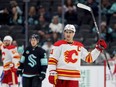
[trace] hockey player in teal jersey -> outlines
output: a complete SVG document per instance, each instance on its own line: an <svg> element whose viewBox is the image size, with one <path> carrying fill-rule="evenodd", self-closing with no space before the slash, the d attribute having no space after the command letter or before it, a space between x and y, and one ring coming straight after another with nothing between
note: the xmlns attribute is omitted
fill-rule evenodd
<svg viewBox="0 0 116 87"><path fill-rule="evenodd" d="M20 63L20 67L18 68L18 72L16 73L21 74L22 72L23 81L22 79L23 87L41 87L42 81L45 77L45 75L47 64L47 58L45 50L44 50L40 47L38 45L39 40L39 36L35 34L34 34L30 37L30 41L31 45L27 47L24 51L23 56L21 58Z"/></svg>

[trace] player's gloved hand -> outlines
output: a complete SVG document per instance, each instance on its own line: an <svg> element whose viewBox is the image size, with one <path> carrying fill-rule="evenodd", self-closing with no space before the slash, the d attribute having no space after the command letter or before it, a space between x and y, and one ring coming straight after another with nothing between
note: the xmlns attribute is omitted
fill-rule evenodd
<svg viewBox="0 0 116 87"><path fill-rule="evenodd" d="M18 63L20 63L18 68L17 71L17 76L20 76L18 75L22 76L23 72L22 72L24 68L24 64L20 62Z"/></svg>
<svg viewBox="0 0 116 87"><path fill-rule="evenodd" d="M103 52L101 51L107 48L107 44L106 44L105 40L102 39L98 40L98 41L96 45L96 47L99 51Z"/></svg>
<svg viewBox="0 0 116 87"><path fill-rule="evenodd" d="M18 75L22 76L22 69L18 69L17 72L17 76L20 76Z"/></svg>
<svg viewBox="0 0 116 87"><path fill-rule="evenodd" d="M42 81L45 77L45 73L42 73L39 75L39 79Z"/></svg>
<svg viewBox="0 0 116 87"><path fill-rule="evenodd" d="M57 82L57 72L54 70L52 70L52 72L51 70L48 78L50 83L55 85Z"/></svg>

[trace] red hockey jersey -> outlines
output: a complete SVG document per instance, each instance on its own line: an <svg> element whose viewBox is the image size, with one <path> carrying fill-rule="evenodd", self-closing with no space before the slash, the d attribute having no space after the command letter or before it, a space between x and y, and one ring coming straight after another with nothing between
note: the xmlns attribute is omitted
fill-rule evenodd
<svg viewBox="0 0 116 87"><path fill-rule="evenodd" d="M3 69L5 70L9 70L12 66L11 65L15 66L14 67L14 68L18 68L19 64L20 56L17 51L17 47L12 45L8 46L5 47L1 41L0 43L0 49L2 53Z"/></svg>

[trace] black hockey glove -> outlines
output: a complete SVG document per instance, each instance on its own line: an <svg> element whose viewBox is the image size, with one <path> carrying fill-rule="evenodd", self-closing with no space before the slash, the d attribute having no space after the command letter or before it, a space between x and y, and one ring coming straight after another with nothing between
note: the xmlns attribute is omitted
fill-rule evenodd
<svg viewBox="0 0 116 87"><path fill-rule="evenodd" d="M39 78L41 81L45 78L45 74L43 73L42 72L39 76Z"/></svg>
<svg viewBox="0 0 116 87"><path fill-rule="evenodd" d="M22 76L22 71L24 67L23 63L20 62L20 65L17 70L17 76L20 76L18 75Z"/></svg>
<svg viewBox="0 0 116 87"><path fill-rule="evenodd" d="M17 76L20 76L18 75L22 76L22 71L23 70L19 69L17 71Z"/></svg>

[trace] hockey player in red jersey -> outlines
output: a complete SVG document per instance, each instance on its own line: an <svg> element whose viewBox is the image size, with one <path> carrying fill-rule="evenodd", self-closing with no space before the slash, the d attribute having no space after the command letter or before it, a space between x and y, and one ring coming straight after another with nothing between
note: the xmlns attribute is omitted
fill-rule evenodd
<svg viewBox="0 0 116 87"><path fill-rule="evenodd" d="M11 44L13 40L11 36L5 36L2 43L2 41L0 41L0 47L2 54L3 68L3 77L1 83L2 81L2 87L18 87L18 80L16 72L17 72L17 67L18 69L20 57L17 51L17 47L16 47L12 45Z"/></svg>
<svg viewBox="0 0 116 87"><path fill-rule="evenodd" d="M55 43L53 48L51 52L48 64L49 76L48 78L50 83L54 85L56 86L54 87L79 87L79 83L78 79L81 77L80 66L80 62L81 60L79 59L82 59L87 62L90 63L91 63L95 60L96 60L99 55L102 51L103 50L107 48L107 45L105 41L103 40L99 40L96 45L95 49L94 49L90 52L89 52L84 48L83 44L77 41L74 41L73 38L75 34L76 30L74 26L75 25L67 24L64 29L64 38L66 39L58 41Z"/></svg>

